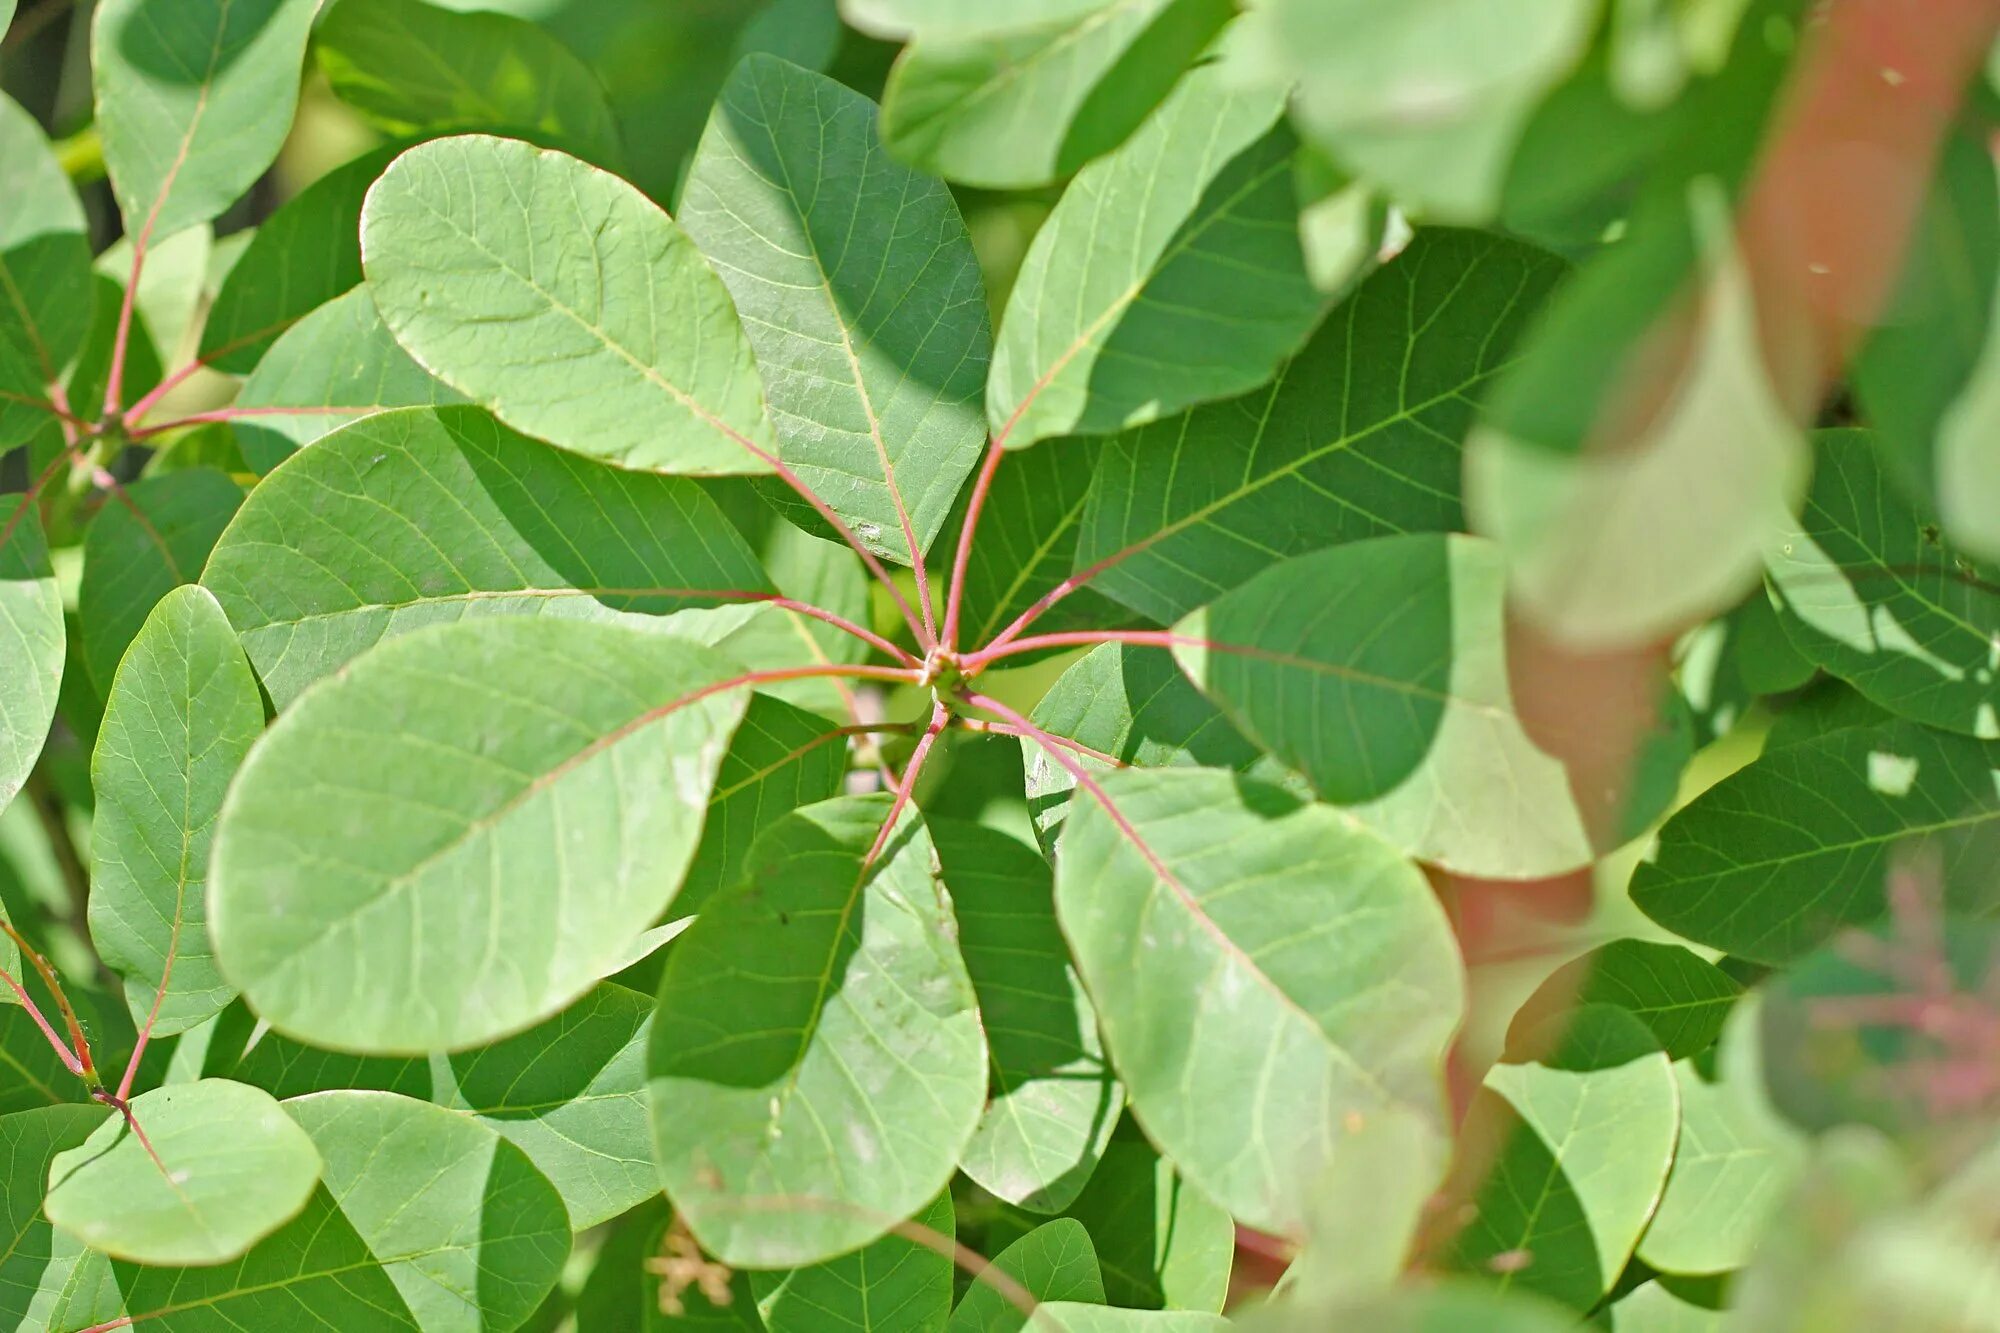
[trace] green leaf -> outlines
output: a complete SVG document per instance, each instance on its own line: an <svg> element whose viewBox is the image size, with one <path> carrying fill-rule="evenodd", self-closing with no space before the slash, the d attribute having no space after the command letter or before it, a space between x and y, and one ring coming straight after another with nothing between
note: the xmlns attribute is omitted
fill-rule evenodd
<svg viewBox="0 0 2000 1333"><path fill-rule="evenodd" d="M1035 1212L1060 1212L1075 1199L1100 1160L1123 1109L1125 1096L1105 1058L1096 1016L1068 953L1055 912L1051 866L1036 850L997 830L966 822L933 819L929 824L944 881L952 891L958 917L959 944L979 1002L990 1053L991 1087L985 1112L958 1165L964 1173L994 1196Z"/></svg>
<svg viewBox="0 0 2000 1333"><path fill-rule="evenodd" d="M794 813L768 829L751 850L742 885L711 900L669 954L650 1059L655 1154L666 1189L706 1248L727 1264L772 1267L818 1262L869 1241L929 1202L946 1185L979 1117L987 1090L986 1060L972 985L957 951L951 901L932 875L933 848L921 822L908 811L873 866L862 864L890 804L885 797L830 800Z"/></svg>
<svg viewBox="0 0 2000 1333"><path fill-rule="evenodd" d="M216 968L208 939L206 883L213 826L232 776L263 728L264 712L256 681L224 614L207 591L191 585L167 594L149 617L116 677L90 767L96 802L92 827L89 920L92 941L104 963L125 979L125 997L136 1022L144 1022L164 984L153 1032L161 1037L184 1031L217 1014L235 995Z"/></svg>
<svg viewBox="0 0 2000 1333"><path fill-rule="evenodd" d="M1982 907L1993 903L1989 864L2000 806L1995 794L2000 759L1986 743L1902 724L1879 728L1850 728L1767 752L1754 763L1711 787L1672 817L1660 832L1657 854L1633 873L1631 899L1647 916L1683 937L1749 960L1779 965L1803 955L1844 926L1869 923L1883 914L1890 857L1925 841L1936 854L1955 900Z"/></svg>
<svg viewBox="0 0 2000 1333"><path fill-rule="evenodd" d="M400 342L425 368L517 428L563 447L634 469L703 474L753 473L771 470L760 455L778 452L750 349L726 290L683 231L635 188L578 160L512 140L465 135L426 143L400 156L371 190L361 219L364 266L376 305Z"/></svg>
<svg viewBox="0 0 2000 1333"><path fill-rule="evenodd" d="M942 1330L951 1310L954 1266L949 1256L904 1235L893 1233L858 1250L815 1266L778 1272L753 1272L750 1283L768 1333L865 1333L881 1329ZM948 1190L912 1220L949 1244L955 1237L955 1215Z"/></svg>
<svg viewBox="0 0 2000 1333"><path fill-rule="evenodd" d="M1656 1280L1645 1283L1613 1304L1608 1310L1611 1333L1719 1333L1725 1326L1725 1313L1692 1303L1669 1291Z"/></svg>
<svg viewBox="0 0 2000 1333"><path fill-rule="evenodd" d="M876 136L874 103L833 81L770 56L754 55L739 65L724 88L689 173L680 208L681 224L720 274L738 310L765 384L784 459L879 554L908 563L930 547L986 438L980 401L992 348L985 297L971 242L949 189L892 161Z"/></svg>
<svg viewBox="0 0 2000 1333"><path fill-rule="evenodd" d="M1107 445L1077 542L1077 570L1112 561L1090 585L1155 619L1170 623L1281 560L1347 541L1405 532L1461 529L1461 452L1482 389L1508 365L1518 333L1535 315L1566 266L1542 252L1495 236L1428 229L1348 299L1268 385L1240 398L1203 407L1116 437Z"/></svg>
<svg viewBox="0 0 2000 1333"><path fill-rule="evenodd" d="M1928 725L1988 739L2000 738L2000 684L1995 681L1994 645L2000 633L2000 572L1973 563L1944 544L1936 518L1895 490L1878 461L1878 442L1860 430L1822 433L1814 482L1798 524L1775 538L1765 560L1780 619L1795 646L1813 663L1849 682L1873 703Z"/></svg>
<svg viewBox="0 0 2000 1333"><path fill-rule="evenodd" d="M1026 1290L1038 1302L1059 1301L1102 1304L1106 1295L1095 1249L1084 1225L1072 1218L1058 1218L1038 1226L1000 1252L992 1261L992 1269ZM999 1286L977 1274L951 1317L947 1333L1016 1333L1030 1326L1030 1318L1008 1299Z"/></svg>
<svg viewBox="0 0 2000 1333"><path fill-rule="evenodd" d="M1328 1310L1309 1307L1288 1311L1273 1311L1280 1316L1256 1327L1295 1333L1316 1333L1332 1324L1346 1333L1531 1333L1565 1333L1578 1327L1575 1312L1539 1298L1513 1291L1503 1293L1466 1279L1447 1277L1441 1280L1412 1283L1373 1299Z"/></svg>
<svg viewBox="0 0 2000 1333"><path fill-rule="evenodd" d="M1202 1312L1117 1309L1100 1305L1065 1302L1052 1302L1039 1307L1031 1326L1039 1333L1043 1330L1053 1333L1229 1333L1237 1326L1220 1315Z"/></svg>
<svg viewBox="0 0 2000 1333"><path fill-rule="evenodd" d="M432 1100L451 1109L465 1111L524 1151L563 1198L571 1230L583 1232L658 1194L645 1102L645 1053L653 1007L651 998L606 982L551 1019L494 1045L431 1060Z"/></svg>
<svg viewBox="0 0 2000 1333"><path fill-rule="evenodd" d="M1513 710L1506 652L1503 558L1498 546L1461 535L1415 534L1337 546L1278 564L1176 625L1176 655L1189 676L1275 757L1302 772L1323 797L1412 856L1469 875L1506 879L1538 878L1573 870L1639 833L1673 792L1670 784L1637 784L1631 796L1612 790L1582 808L1564 765L1537 745ZM1685 750L1686 742L1663 718L1652 742Z"/></svg>
<svg viewBox="0 0 2000 1333"><path fill-rule="evenodd" d="M192 469L142 479L124 487L91 524L85 537L83 577L78 597L85 663L100 694L110 691L119 663L156 604L173 589L197 581L215 544L243 502L243 489L225 474L212 469Z"/></svg>
<svg viewBox="0 0 2000 1333"><path fill-rule="evenodd" d="M1724 1273L1747 1266L1770 1227L1776 1223L1803 1166L1807 1148L1805 1137L1781 1119L1766 1097L1757 1003L1746 1002L1728 1024L1712 1070L1683 1060L1674 1066L1681 1111L1680 1132L1671 1173L1655 1214L1638 1247L1638 1258L1658 1271L1680 1274Z"/></svg>
<svg viewBox="0 0 2000 1333"><path fill-rule="evenodd" d="M989 17L983 30L949 23L923 28L897 59L884 92L883 137L897 156L930 173L993 190L1050 185L1123 142L1164 97L1190 61L1200 54L1233 13L1224 0L1093 0L1041 18L1014 5Z"/></svg>
<svg viewBox="0 0 2000 1333"><path fill-rule="evenodd" d="M26 496L0 497L0 648L8 662L17 664L0 676L0 810L9 804L27 778L41 752L55 714L66 649L62 601L34 500Z"/></svg>
<svg viewBox="0 0 2000 1333"><path fill-rule="evenodd" d="M1393 1109L1342 1121L1330 1152L1331 1169L1322 1183L1308 1242L1286 1271L1280 1286L1289 1299L1301 1305L1350 1302L1392 1289L1409 1267L1446 1172L1452 1143L1441 1127L1424 1115L1405 1109Z"/></svg>
<svg viewBox="0 0 2000 1333"><path fill-rule="evenodd" d="M82 1082L70 1074L9 988L4 1002L0 1002L0 1116L51 1105L86 1102L89 1093ZM5 961L9 974L21 979L17 958L11 952Z"/></svg>
<svg viewBox="0 0 2000 1333"><path fill-rule="evenodd" d="M1097 1010L1105 1041L1141 1125L1186 1174L1239 1220L1264 1230L1297 1237L1306 1227L1334 1128L1350 1115L1405 1105L1428 1117L1442 1118L1441 1063L1461 1009L1463 981L1447 922L1421 871L1341 815L1250 779L1209 769L1116 772L1101 781L1104 799L1086 799L1072 812L1056 882L1057 911Z"/></svg>
<svg viewBox="0 0 2000 1333"><path fill-rule="evenodd" d="M1554 971L1516 1014L1509 1029L1509 1050L1523 1051L1523 1044L1540 1025L1588 1005L1609 1005L1639 1018L1671 1060L1684 1060L1700 1054L1714 1042L1742 993L1742 987L1724 972L1683 946L1635 939L1617 939L1592 951Z"/></svg>
<svg viewBox="0 0 2000 1333"><path fill-rule="evenodd" d="M1114 1140L1067 1216L1082 1223L1096 1244L1107 1300L1119 1306L1220 1311L1227 1297L1236 1242L1235 1225L1229 1214L1176 1172L1172 1164L1135 1136Z"/></svg>
<svg viewBox="0 0 2000 1333"><path fill-rule="evenodd" d="M677 915L698 912L704 902L739 880L746 853L764 830L796 809L839 795L848 766L847 749L820 717L761 693L754 694L719 768L700 843L673 910Z"/></svg>
<svg viewBox="0 0 2000 1333"><path fill-rule="evenodd" d="M201 222L148 246L134 292L135 325L143 327L165 370L178 369L192 356L202 308L209 297L218 248L212 226ZM130 236L121 238L96 258L96 271L118 283L121 293L130 283L134 265L134 242ZM115 311L109 332L115 335Z"/></svg>
<svg viewBox="0 0 2000 1333"><path fill-rule="evenodd" d="M314 47L333 92L378 128L397 134L426 130L469 129L533 130L560 140L597 159L615 164L619 151L615 120L598 79L577 56L540 26L509 14L455 11L414 0L339 0L316 31Z"/></svg>
<svg viewBox="0 0 2000 1333"><path fill-rule="evenodd" d="M298 700L253 749L224 805L214 847L209 925L223 973L274 1028L310 1043L363 1053L406 1054L465 1048L520 1030L558 1011L616 966L632 940L665 911L691 858L721 755L748 699L721 658L688 642L600 625L506 618L440 627L390 642Z"/></svg>
<svg viewBox="0 0 2000 1333"><path fill-rule="evenodd" d="M219 290L202 329L199 352L215 369L236 374L250 373L286 330L318 308L356 287L363 279L358 232L364 197L372 184L406 145L392 144L367 152L333 169L305 187L261 223Z"/></svg>
<svg viewBox="0 0 2000 1333"><path fill-rule="evenodd" d="M1434 0L1388 7L1365 0L1272 0L1257 7L1245 35L1246 64L1280 87L1295 83L1294 115L1303 132L1335 159L1381 185L1407 207L1440 221L1483 222L1496 208L1514 148L1535 106L1583 57L1597 22L1598 0Z"/></svg>
<svg viewBox="0 0 2000 1333"><path fill-rule="evenodd" d="M291 126L308 34L317 0L187 0L165 7L156 0L107 0L94 12L90 64L105 165L128 232L156 241L219 215L253 185L274 160Z"/></svg>
<svg viewBox="0 0 2000 1333"><path fill-rule="evenodd" d="M558 451L509 431L475 408L447 407L382 413L320 439L262 482L218 544L202 579L227 611L274 702L286 707L303 689L383 639L430 624L497 615L603 620L665 629L660 614L713 602L704 589L756 591L768 586L748 550L694 482L630 474Z"/></svg>
<svg viewBox="0 0 2000 1333"><path fill-rule="evenodd" d="M1040 728L1138 768L1199 767L1240 770L1267 782L1284 783L1290 775L1238 732L1220 710L1193 686L1165 650L1110 643L1093 649L1059 676L1034 709L1033 720ZM1073 799L1075 777L1033 745L1026 749L1028 807L1044 850L1053 853ZM1070 755L1087 769L1100 772L1108 767L1089 757Z"/></svg>
<svg viewBox="0 0 2000 1333"><path fill-rule="evenodd" d="M0 362L12 363L35 399L45 398L47 386L57 382L81 349L91 321L91 255L86 219L74 189L34 117L12 100L0 95L0 186L9 204L0 223ZM47 424L47 414L22 404L0 404L0 448ZM12 390L15 371L9 370L7 387Z"/></svg>
<svg viewBox="0 0 2000 1333"><path fill-rule="evenodd" d="M1030 246L1001 324L986 398L989 422L1017 450L1053 434L1102 434L1163 417L1195 402L1237 394L1265 381L1319 321L1326 302L1307 276L1297 242L1292 138L1281 125L1279 97L1234 90L1218 65L1197 67L1122 148L1080 172Z"/></svg>
<svg viewBox="0 0 2000 1333"><path fill-rule="evenodd" d="M285 1104L325 1158L325 1189L403 1298L417 1328L518 1328L559 1278L570 1249L570 1226L560 1196L522 1151L481 1122L389 1093L328 1091Z"/></svg>
<svg viewBox="0 0 2000 1333"><path fill-rule="evenodd" d="M54 1258L56 1239L41 1206L53 1159L82 1144L105 1117L99 1106L45 1106L0 1116L0 1325L12 1330L38 1327L31 1319L31 1308Z"/></svg>
<svg viewBox="0 0 2000 1333"><path fill-rule="evenodd" d="M239 1083L210 1079L160 1088L132 1098L129 1110L151 1145L151 1154L119 1114L108 1114L84 1143L52 1159L44 1208L53 1224L113 1258L155 1266L220 1264L238 1256L300 1212L321 1176L321 1161L312 1141L269 1094Z"/></svg>
<svg viewBox="0 0 2000 1333"><path fill-rule="evenodd" d="M1669 1062L1640 1020L1607 1005L1579 1009L1554 1051L1535 1062L1496 1065L1469 1111L1460 1147L1458 1195L1471 1201L1471 1218L1450 1244L1449 1263L1462 1271L1486 1272L1501 1291L1531 1290L1586 1313L1612 1288L1662 1195L1674 1151L1679 1118L1675 1083Z"/></svg>
<svg viewBox="0 0 2000 1333"><path fill-rule="evenodd" d="M1299 232L1307 267L1316 286L1328 293L1345 292L1369 267L1383 249L1389 234L1389 211L1385 201L1367 182L1358 180L1308 146L1295 156L1294 171L1300 206Z"/></svg>
<svg viewBox="0 0 2000 1333"><path fill-rule="evenodd" d="M367 291L351 291L326 303L291 326L265 354L240 391L234 406L256 411L231 423L247 464L258 473L268 473L299 449L364 416L399 407L450 405L465 402L464 397L432 377L405 352L384 324Z"/></svg>

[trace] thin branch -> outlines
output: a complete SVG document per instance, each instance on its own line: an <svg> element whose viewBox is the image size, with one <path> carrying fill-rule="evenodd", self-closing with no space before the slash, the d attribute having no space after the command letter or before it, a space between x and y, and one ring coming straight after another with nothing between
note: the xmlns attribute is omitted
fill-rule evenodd
<svg viewBox="0 0 2000 1333"><path fill-rule="evenodd" d="M134 238L132 263L115 330L102 414L104 420L117 420L121 414L124 373L135 311L136 295L152 227L171 187L174 172L170 174L139 234ZM184 142L182 149L183 157L187 149Z"/></svg>
<svg viewBox="0 0 2000 1333"><path fill-rule="evenodd" d="M978 734L988 734L1035 740L1040 745L1055 744L1081 755L1116 768L1128 767L1127 762L1112 755L1051 732L1044 731L1039 734L1032 734L1011 723L961 717L954 721L959 729Z"/></svg>
<svg viewBox="0 0 2000 1333"><path fill-rule="evenodd" d="M1020 414L1018 409L1015 416L990 444L969 497L968 506L955 552L945 612L943 642L955 652L963 605L965 584L972 550L981 513L1004 455L1004 440Z"/></svg>
<svg viewBox="0 0 2000 1333"><path fill-rule="evenodd" d="M137 406L126 417L130 438L137 443L171 430L202 424L268 416L354 415L358 409L346 406L228 406L190 414L153 425L140 427L133 425L141 416Z"/></svg>
<svg viewBox="0 0 2000 1333"><path fill-rule="evenodd" d="M57 1042L57 1050L72 1049L77 1066L73 1071L92 1083L96 1083L96 1073L87 1039L57 975L51 965L18 931L10 922L0 917L0 932L4 932L41 976L49 989L68 1030L71 1046L66 1049ZM14 982L14 987L26 1003L26 991ZM50 1033L44 1020L45 1036Z"/></svg>
<svg viewBox="0 0 2000 1333"><path fill-rule="evenodd" d="M83 1064L74 1052L66 1045L21 983L4 969L0 969L0 978L14 993L68 1070L79 1078L86 1077Z"/></svg>
<svg viewBox="0 0 2000 1333"><path fill-rule="evenodd" d="M863 869L872 864L887 844L898 820L912 796L923 765L939 735L950 721L951 715L941 700L934 703L932 715L906 766L887 816L863 860Z"/></svg>
<svg viewBox="0 0 2000 1333"><path fill-rule="evenodd" d="M1133 544L1095 562L1083 570L1067 576L1034 602L987 644L981 653L990 653L1011 643L1048 610L1089 583L1095 577L1151 544L1154 538L1149 538Z"/></svg>
<svg viewBox="0 0 2000 1333"><path fill-rule="evenodd" d="M1236 646L1166 631L1131 631L1085 630L1031 636L1007 642L997 638L992 645L964 659L963 666L966 671L975 672L1005 658L1049 648L1088 646L1118 643L1160 647L1191 646L1224 651L1241 651L1246 655L1258 655Z"/></svg>
<svg viewBox="0 0 2000 1333"><path fill-rule="evenodd" d="M0 402L8 402L36 409L53 415L66 424L76 428L86 428L93 424L76 416L65 407L50 399L43 399L12 391L0 390Z"/></svg>

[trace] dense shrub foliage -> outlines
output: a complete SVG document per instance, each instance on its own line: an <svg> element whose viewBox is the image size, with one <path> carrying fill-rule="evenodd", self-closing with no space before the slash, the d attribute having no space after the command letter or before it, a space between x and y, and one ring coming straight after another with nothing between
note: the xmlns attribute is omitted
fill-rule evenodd
<svg viewBox="0 0 2000 1333"><path fill-rule="evenodd" d="M2000 935L2000 251L1991 0L743 0L511 0L504 13L402 0L0 0L0 900L0 1331L691 1329L948 1333L1274 1330L1989 1329L2000 1278Z"/></svg>

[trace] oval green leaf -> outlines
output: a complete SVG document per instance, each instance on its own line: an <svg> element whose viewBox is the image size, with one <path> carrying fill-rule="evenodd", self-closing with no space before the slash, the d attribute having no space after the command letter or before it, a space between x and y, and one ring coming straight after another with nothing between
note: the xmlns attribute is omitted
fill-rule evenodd
<svg viewBox="0 0 2000 1333"><path fill-rule="evenodd" d="M41 753L54 717L66 650L62 600L35 502L24 495L0 498L0 648L9 662L19 664L0 676L0 810L13 800Z"/></svg>
<svg viewBox="0 0 2000 1333"><path fill-rule="evenodd" d="M942 1330L951 1311L954 1268L950 1255L903 1234L892 1233L850 1254L802 1269L752 1272L750 1282L766 1333L873 1333L879 1329ZM948 1191L910 1220L930 1233L931 1240L949 1245L957 1236L953 1202Z"/></svg>
<svg viewBox="0 0 2000 1333"><path fill-rule="evenodd" d="M1003 1249L992 1261L992 1269L1029 1293L1038 1302L1062 1301L1102 1305L1106 1295L1097 1255L1085 1226L1073 1218L1057 1218L1035 1228ZM998 1284L977 1275L951 1316L947 1333L1016 1333L1030 1326L1030 1317L1009 1299Z"/></svg>

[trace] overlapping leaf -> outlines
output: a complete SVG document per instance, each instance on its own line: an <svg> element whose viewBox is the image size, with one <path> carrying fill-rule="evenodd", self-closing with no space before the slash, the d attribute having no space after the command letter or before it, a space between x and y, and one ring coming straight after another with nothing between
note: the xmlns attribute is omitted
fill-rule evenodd
<svg viewBox="0 0 2000 1333"><path fill-rule="evenodd" d="M30 1313L55 1254L57 1239L41 1210L52 1160L83 1143L105 1117L101 1107L80 1106L47 1106L0 1116L0 1325L12 1330L34 1328Z"/></svg>
<svg viewBox="0 0 2000 1333"><path fill-rule="evenodd" d="M1882 708L1933 726L1990 739L2000 738L2000 683L1995 680L1994 644L2000 633L2000 576L1945 546L1935 517L1894 490L1877 457L1883 444L1861 430L1822 433L1815 479L1797 526L1776 536L1765 563L1785 631L1808 660L1841 677Z"/></svg>
<svg viewBox="0 0 2000 1333"><path fill-rule="evenodd" d="M1098 1012L1106 1043L1140 1122L1186 1174L1242 1221L1279 1234L1302 1234L1326 1161L1332 1128L1349 1115L1402 1105L1441 1118L1440 1063L1463 997L1458 961L1440 908L1419 871L1376 837L1324 806L1303 804L1279 788L1212 770L1118 772L1102 780L1102 796L1072 809L1056 885L1057 910Z"/></svg>
<svg viewBox="0 0 2000 1333"><path fill-rule="evenodd" d="M117 675L91 762L95 801L89 918L93 943L105 964L125 979L127 1003L143 1023L158 997L157 1036L182 1032L219 1012L235 994L216 969L208 939L206 882L212 829L229 782L263 727L263 707L256 681L224 614L206 590L190 586L173 591L155 607Z"/></svg>
<svg viewBox="0 0 2000 1333"><path fill-rule="evenodd" d="M767 585L743 542L692 482L635 475L552 450L506 429L475 408L449 407L380 414L328 436L265 479L221 540L202 579L230 616L271 697L283 707L308 685L383 639L425 625L497 614L655 623L657 614L711 602L703 590L760 590Z"/></svg>
<svg viewBox="0 0 2000 1333"><path fill-rule="evenodd" d="M0 648L13 666L0 677L0 809L5 807L18 791L39 757L55 714L66 649L62 602L34 499L26 495L0 498Z"/></svg>
<svg viewBox="0 0 2000 1333"><path fill-rule="evenodd" d="M1064 1215L1081 1223L1096 1245L1106 1297L1114 1306L1221 1311L1228 1293L1235 1250L1235 1225L1228 1213L1182 1176L1128 1125L1121 1137L1113 1139L1084 1189Z"/></svg>
<svg viewBox="0 0 2000 1333"><path fill-rule="evenodd" d="M1926 846L1934 853L1955 902L1973 908L1991 907L1994 892L1989 867L2000 813L1995 776L2000 760L1986 743L1902 724L1879 728L1849 728L1770 751L1752 765L1714 785L1675 815L1661 831L1658 853L1635 871L1631 896L1643 912L1682 937L1755 961L1781 965L1808 952L1842 926L1870 923L1884 913L1892 855Z"/></svg>
<svg viewBox="0 0 2000 1333"><path fill-rule="evenodd" d="M1483 388L1508 365L1515 340L1565 269L1558 260L1528 246L1475 232L1422 231L1403 253L1364 283L1264 388L1120 435L1107 445L1081 526L1074 563L1079 570L1114 561L1090 585L1158 620L1172 621L1283 559L1346 541L1405 532L1461 529L1461 448Z"/></svg>
<svg viewBox="0 0 2000 1333"><path fill-rule="evenodd" d="M0 391L42 401L83 346L91 318L90 246L84 213L73 188L34 118L11 99L0 96L0 186L9 204L0 223ZM0 448L7 448L50 425L50 416L28 402L0 398Z"/></svg>
<svg viewBox="0 0 2000 1333"><path fill-rule="evenodd" d="M765 473L778 444L765 410L754 360L727 291L680 227L628 183L570 157L516 141L469 134L425 143L398 158L370 191L361 218L364 268L377 306L400 342L428 370L520 430L581 453L636 469L699 474Z"/></svg>
<svg viewBox="0 0 2000 1333"><path fill-rule="evenodd" d="M1610 1005L1642 1021L1670 1059L1685 1060L1700 1054L1713 1043L1742 994L1742 987L1726 973L1683 946L1633 939L1620 939L1598 948L1554 971L1516 1015L1509 1030L1509 1047L1518 1051L1551 1019L1559 1023L1564 1012L1590 1005Z"/></svg>
<svg viewBox="0 0 2000 1333"><path fill-rule="evenodd" d="M666 909L691 859L720 758L748 700L727 662L689 642L609 626L504 618L435 628L385 645L295 703L250 753L224 807L214 846L209 923L224 974L274 1028L322 1046L384 1054L456 1049L487 1042L555 1013L617 965L632 941Z"/></svg>
<svg viewBox="0 0 2000 1333"><path fill-rule="evenodd" d="M1060 1212L1074 1200L1099 1162L1123 1109L1124 1094L1104 1056L1096 1015L1071 962L1055 913L1051 872L1047 861L1031 847L986 826L936 819L929 824L944 880L954 894L961 950L979 1002L991 1060L991 1093L977 1130L961 1156L960 1169L992 1195L1035 1212Z"/></svg>
<svg viewBox="0 0 2000 1333"><path fill-rule="evenodd" d="M1037 1302L1058 1301L1103 1304L1106 1293L1096 1253L1086 1228L1073 1218L1058 1218L1040 1225L1006 1247L992 1261L992 1270L1017 1284ZM1015 1333L1031 1326L1029 1316L1015 1305L997 1283L976 1278L951 1316L948 1333Z"/></svg>
<svg viewBox="0 0 2000 1333"><path fill-rule="evenodd" d="M818 1262L881 1236L893 1223L929 1203L946 1184L978 1120L987 1090L986 1060L973 988L955 944L951 902L930 871L934 850L920 820L907 811L873 866L862 863L890 804L880 798L842 798L797 811L767 831L752 849L742 885L711 900L669 954L650 1060L655 1152L666 1189L706 1248L726 1262L768 1267Z"/></svg>
<svg viewBox="0 0 2000 1333"><path fill-rule="evenodd" d="M158 240L216 216L247 191L272 162L290 129L308 32L317 7L316 0L187 0L169 5L154 0L109 0L95 11L92 27L91 70L105 163L128 233Z"/></svg>
<svg viewBox="0 0 2000 1333"><path fill-rule="evenodd" d="M876 1329L942 1330L951 1310L954 1272L951 1258L936 1246L955 1240L956 1225L952 1201L948 1191L910 1220L933 1234L931 1245L902 1234L891 1234L851 1253L807 1268L751 1274L751 1285L767 1333L872 1333Z"/></svg>
<svg viewBox="0 0 2000 1333"><path fill-rule="evenodd" d="M1282 104L1277 96L1233 90L1217 66L1195 68L1123 148L1080 172L1029 249L1000 328L987 394L988 421L1016 449L1053 435L1103 433L1162 417L1194 403L1236 394L1264 381L1318 322L1325 300L1309 280L1298 248L1290 131L1276 125Z"/></svg>
<svg viewBox="0 0 2000 1333"><path fill-rule="evenodd" d="M724 88L684 188L679 219L728 286L764 380L785 461L879 554L909 563L930 546L985 440L981 400L991 345L983 286L969 237L949 190L891 160L876 134L874 104L836 82L773 57L754 55L739 65Z"/></svg>

